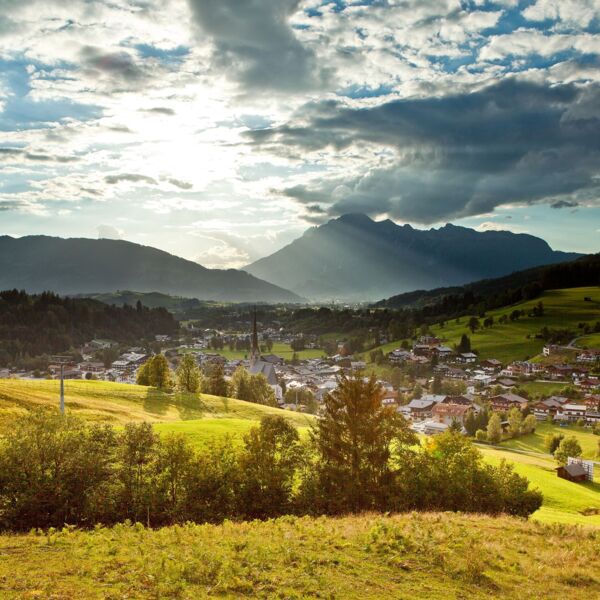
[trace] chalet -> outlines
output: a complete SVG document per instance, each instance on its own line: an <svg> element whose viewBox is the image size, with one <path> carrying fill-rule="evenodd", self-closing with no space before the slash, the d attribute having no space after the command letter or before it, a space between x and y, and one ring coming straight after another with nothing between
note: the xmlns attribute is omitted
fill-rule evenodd
<svg viewBox="0 0 600 600"><path fill-rule="evenodd" d="M432 349L433 353L437 355L439 360L445 360L449 358L453 353L453 351L450 347L442 345L438 346L437 346Z"/></svg>
<svg viewBox="0 0 600 600"><path fill-rule="evenodd" d="M445 372L445 376L451 379L462 380L467 380L468 376L466 372L461 369L457 368L453 368L449 367Z"/></svg>
<svg viewBox="0 0 600 600"><path fill-rule="evenodd" d="M543 420L550 416L554 417L559 410L561 409L562 405L561 403L551 398L543 400L533 405L533 413L537 420Z"/></svg>
<svg viewBox="0 0 600 600"><path fill-rule="evenodd" d="M475 363L478 359L477 355L471 352L466 352L468 353L462 353L458 354L456 358L456 362L464 364L468 364Z"/></svg>
<svg viewBox="0 0 600 600"><path fill-rule="evenodd" d="M589 378L587 379L579 380L577 383L583 390L591 392L600 389L600 380L596 379Z"/></svg>
<svg viewBox="0 0 600 600"><path fill-rule="evenodd" d="M411 418L421 420L427 418L431 418L433 409L436 405L435 401L426 399L414 399L407 405L408 413Z"/></svg>
<svg viewBox="0 0 600 600"><path fill-rule="evenodd" d="M453 396L445 396L441 403L442 404L453 404L466 406L471 407L473 406L473 401L468 398L461 395Z"/></svg>
<svg viewBox="0 0 600 600"><path fill-rule="evenodd" d="M513 393L506 393L491 397L490 402L493 410L499 412L504 412L510 410L510 408L517 407L523 410L527 406L528 400Z"/></svg>
<svg viewBox="0 0 600 600"><path fill-rule="evenodd" d="M564 404L556 414L556 419L566 421L572 422L585 418L586 414L586 408L585 404Z"/></svg>
<svg viewBox="0 0 600 600"><path fill-rule="evenodd" d="M435 421L449 425L454 421L458 421L462 426L466 414L472 407L463 404L443 403L439 403L434 406L432 410L432 416Z"/></svg>
<svg viewBox="0 0 600 600"><path fill-rule="evenodd" d="M507 388L515 387L517 384L517 382L509 378L502 378L497 380L497 384Z"/></svg>
<svg viewBox="0 0 600 600"><path fill-rule="evenodd" d="M600 410L600 395L596 394L590 394L585 397L583 402L586 406L588 410Z"/></svg>
<svg viewBox="0 0 600 600"><path fill-rule="evenodd" d="M585 350L579 353L576 358L577 362L586 363L594 363L600 360L600 350L594 350Z"/></svg>
<svg viewBox="0 0 600 600"><path fill-rule="evenodd" d="M588 476L586 471L581 464L573 463L565 466L560 466L556 469L558 477L574 482L585 482Z"/></svg>
<svg viewBox="0 0 600 600"><path fill-rule="evenodd" d="M585 421L587 425L593 425L599 423L600 423L600 412L591 410L587 409L589 410L586 410Z"/></svg>
<svg viewBox="0 0 600 600"><path fill-rule="evenodd" d="M482 361L480 361L480 366L485 370L498 371L502 368L502 364L499 360L495 359L491 358L493 359L486 359Z"/></svg>
<svg viewBox="0 0 600 600"><path fill-rule="evenodd" d="M415 344L413 347L413 353L415 356L430 357L432 353L432 349L429 345L423 344Z"/></svg>
<svg viewBox="0 0 600 600"><path fill-rule="evenodd" d="M402 349L396 349L388 354L388 360L393 364L399 364L405 362L411 358L411 353L406 350Z"/></svg>

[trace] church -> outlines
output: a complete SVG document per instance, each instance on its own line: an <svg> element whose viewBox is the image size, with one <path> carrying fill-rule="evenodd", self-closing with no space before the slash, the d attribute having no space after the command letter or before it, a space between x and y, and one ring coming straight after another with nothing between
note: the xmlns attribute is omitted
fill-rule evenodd
<svg viewBox="0 0 600 600"><path fill-rule="evenodd" d="M281 386L279 385L277 375L273 364L269 362L262 360L258 339L257 324L256 309L254 309L253 318L253 327L251 345L250 363L248 369L249 374L254 375L260 374L264 375L269 385L273 389L277 402L283 404L283 391Z"/></svg>

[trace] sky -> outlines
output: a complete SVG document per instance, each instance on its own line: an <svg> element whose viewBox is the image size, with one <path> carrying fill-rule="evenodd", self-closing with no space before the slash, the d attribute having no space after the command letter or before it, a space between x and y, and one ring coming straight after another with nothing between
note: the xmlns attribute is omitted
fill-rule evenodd
<svg viewBox="0 0 600 600"><path fill-rule="evenodd" d="M310 227L352 211L428 229L450 222L484 231L502 229L542 236L557 250L600 252L600 0L71 0L0 0L0 234L119 238L156 247L214 268L239 268L284 246Z"/></svg>

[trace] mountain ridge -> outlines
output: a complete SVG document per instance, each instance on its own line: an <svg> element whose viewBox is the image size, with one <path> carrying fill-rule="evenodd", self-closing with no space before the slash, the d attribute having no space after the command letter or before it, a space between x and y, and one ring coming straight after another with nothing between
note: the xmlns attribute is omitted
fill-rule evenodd
<svg viewBox="0 0 600 600"><path fill-rule="evenodd" d="M260 259L244 267L247 272L306 297L318 300L336 298L350 300L373 300L419 289L461 285L481 279L496 277L527 268L579 258L580 254L553 250L546 241L529 234L504 231L479 231L449 223L438 229L421 230L408 225L398 225L391 220L375 221L362 213L350 213L309 229L300 237L271 255Z"/></svg>
<svg viewBox="0 0 600 600"><path fill-rule="evenodd" d="M203 300L236 301L298 302L301 298L295 294L278 286L261 280L243 271L232 269L225 270L209 269L199 264L150 246L146 246L123 240L80 238L63 238L43 235L27 236L15 238L3 234L0 238L0 289L17 288L33 293L49 290L67 295L108 292L126 289L142 292L149 291L198 298Z"/></svg>

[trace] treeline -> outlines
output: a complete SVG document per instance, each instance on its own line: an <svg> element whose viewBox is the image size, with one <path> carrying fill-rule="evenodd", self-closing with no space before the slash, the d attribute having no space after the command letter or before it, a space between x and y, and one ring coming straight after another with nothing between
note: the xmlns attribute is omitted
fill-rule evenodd
<svg viewBox="0 0 600 600"><path fill-rule="evenodd" d="M528 489L528 482L504 462L496 467L484 463L478 450L458 433L445 433L421 445L404 420L395 410L381 406L382 392L373 379L366 381L359 376L341 380L339 388L327 397L323 416L315 423L308 440L301 440L297 430L281 416L268 416L246 434L241 445L227 439L196 450L184 437L172 434L159 437L149 424L131 424L118 431L108 425L88 424L76 418L40 411L19 419L0 445L0 528L11 530L57 527L67 524L91 528L98 523L110 524L128 519L154 526L186 522L219 522L225 519L262 519L288 514L335 515L363 511L450 510L527 516L539 508L542 494Z"/></svg>
<svg viewBox="0 0 600 600"><path fill-rule="evenodd" d="M417 311L424 318L450 318L473 312L478 313L536 298L543 292L550 289L568 288L600 285L600 253L568 262L544 266L517 272L501 278L480 281L457 288L443 288L429 291L413 292L393 297L375 304L379 308L403 308L408 309L416 304L423 304Z"/></svg>
<svg viewBox="0 0 600 600"><path fill-rule="evenodd" d="M29 357L65 352L94 338L108 338L120 342L127 343L153 339L156 334L171 334L177 330L178 325L174 318L166 309L160 308L149 309L138 303L136 307L124 306L110 306L94 300L79 298L64 298L49 292L30 296L25 291L10 290L0 292L0 366L12 366Z"/></svg>

